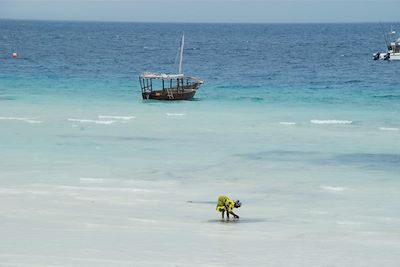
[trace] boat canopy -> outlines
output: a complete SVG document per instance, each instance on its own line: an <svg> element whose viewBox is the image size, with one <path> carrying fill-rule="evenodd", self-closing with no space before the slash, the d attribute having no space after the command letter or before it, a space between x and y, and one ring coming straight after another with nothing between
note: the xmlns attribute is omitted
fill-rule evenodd
<svg viewBox="0 0 400 267"><path fill-rule="evenodd" d="M166 80L179 79L184 78L184 75L182 74L174 74L156 73L147 72L140 75L140 78L145 79L159 79Z"/></svg>
<svg viewBox="0 0 400 267"><path fill-rule="evenodd" d="M195 77L186 76L183 74L171 74L159 73L145 72L139 76L139 79L150 79L169 80L193 80L198 83L202 84L203 82L203 81Z"/></svg>

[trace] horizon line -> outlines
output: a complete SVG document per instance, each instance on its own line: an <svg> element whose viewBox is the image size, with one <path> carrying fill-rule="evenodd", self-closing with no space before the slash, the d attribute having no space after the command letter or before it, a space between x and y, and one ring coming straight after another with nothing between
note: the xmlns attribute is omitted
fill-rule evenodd
<svg viewBox="0 0 400 267"><path fill-rule="evenodd" d="M43 19L21 18L0 18L0 21L25 21L30 22L28 21L35 22L68 22L75 23L73 22L84 23L135 23L164 24L363 24L386 23L400 23L400 21L344 21L340 22L330 21L320 21L288 22L245 22L247 21L239 22L225 22L221 21L199 22L195 22L173 21L139 21L117 20L84 20L62 19Z"/></svg>

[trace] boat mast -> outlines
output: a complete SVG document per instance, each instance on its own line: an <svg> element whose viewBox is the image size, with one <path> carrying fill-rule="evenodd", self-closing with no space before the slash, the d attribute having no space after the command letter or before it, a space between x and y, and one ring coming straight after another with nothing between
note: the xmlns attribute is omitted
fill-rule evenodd
<svg viewBox="0 0 400 267"><path fill-rule="evenodd" d="M182 37L180 51L180 58L179 65L179 69L178 73L181 74L182 74L182 68L183 56L184 40L184 34L183 32Z"/></svg>
<svg viewBox="0 0 400 267"><path fill-rule="evenodd" d="M381 28L383 35L386 46L386 50L387 49L389 45L388 42L384 29L382 25L382 23L380 23Z"/></svg>

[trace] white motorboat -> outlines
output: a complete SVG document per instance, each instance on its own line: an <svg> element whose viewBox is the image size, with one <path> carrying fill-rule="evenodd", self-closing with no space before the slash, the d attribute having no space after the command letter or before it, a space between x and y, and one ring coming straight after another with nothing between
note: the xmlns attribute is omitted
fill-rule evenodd
<svg viewBox="0 0 400 267"><path fill-rule="evenodd" d="M390 38L395 41L388 42L386 37L385 35L385 39L387 46L387 51L385 52L378 52L373 54L373 59L376 60L400 60L400 38ZM395 36L396 32L394 30L390 30L392 31L387 35L391 36Z"/></svg>

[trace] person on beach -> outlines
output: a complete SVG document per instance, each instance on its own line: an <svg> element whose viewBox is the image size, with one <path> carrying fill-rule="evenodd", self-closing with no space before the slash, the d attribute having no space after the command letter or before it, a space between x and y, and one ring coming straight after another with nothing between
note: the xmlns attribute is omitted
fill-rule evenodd
<svg viewBox="0 0 400 267"><path fill-rule="evenodd" d="M235 202L228 197L224 195L222 195L218 197L218 200L216 209L218 212L222 212L222 221L224 218L224 214L226 211L228 221L229 219L229 214L231 214L233 215L235 219L239 219L239 216L233 212L233 208L237 208L241 207L241 202L238 200L235 201Z"/></svg>

